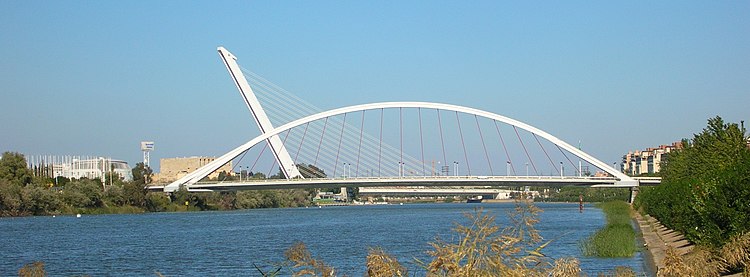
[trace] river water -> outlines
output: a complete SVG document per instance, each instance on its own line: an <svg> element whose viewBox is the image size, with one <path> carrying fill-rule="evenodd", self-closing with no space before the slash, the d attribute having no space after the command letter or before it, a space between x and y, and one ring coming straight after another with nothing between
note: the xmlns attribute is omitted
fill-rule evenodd
<svg viewBox="0 0 750 277"><path fill-rule="evenodd" d="M464 214L480 207L496 216L499 224L507 222L507 212L514 208L512 203L456 204L373 205L314 208L265 209L233 211L177 213L156 213L125 215L83 215L80 219L72 216L8 218L0 218L0 232L2 239L0 246L0 276L14 276L22 265L35 261L44 261L47 273L51 276L88 275L95 276L155 276L156 272L169 276L260 276L255 265L265 271L272 271L275 263L283 260L283 252L296 241L303 241L312 253L337 269L337 273L361 277L365 271L365 258L370 247L378 246L398 258L410 271L424 274L413 258L429 261L425 251L432 249L428 244L438 236L446 241L454 237L451 230L455 223L467 223ZM603 212L592 206L586 206L583 213L579 213L577 204L551 204L541 203L536 205L543 209L537 226L545 240L554 239L542 252L553 258L577 257L588 276L611 269L618 265L629 266L639 273L646 272L641 251L632 258L606 259L583 257L577 243L604 225Z"/></svg>

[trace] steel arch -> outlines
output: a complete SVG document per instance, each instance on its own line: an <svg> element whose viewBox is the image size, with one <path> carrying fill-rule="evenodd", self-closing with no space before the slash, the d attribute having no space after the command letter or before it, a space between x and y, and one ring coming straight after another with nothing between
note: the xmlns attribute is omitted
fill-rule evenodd
<svg viewBox="0 0 750 277"><path fill-rule="evenodd" d="M164 187L164 192L172 192L184 185L189 186L195 183L257 144L273 136L295 127L311 122L329 117L347 113L377 109L404 108L418 108L435 109L460 112L479 116L499 121L522 129L544 138L567 151L612 175L619 180L620 185L638 186L638 181L610 167L605 163L567 143L548 133L530 125L514 119L493 113L477 109L461 106L448 104L427 102L381 102L349 106L330 110L307 116L285 124L267 132L230 151L212 162L181 178Z"/></svg>

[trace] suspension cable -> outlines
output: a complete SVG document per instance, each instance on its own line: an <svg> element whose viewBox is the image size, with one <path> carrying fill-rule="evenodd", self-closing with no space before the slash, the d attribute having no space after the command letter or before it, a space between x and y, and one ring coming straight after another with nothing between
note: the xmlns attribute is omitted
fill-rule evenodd
<svg viewBox="0 0 750 277"><path fill-rule="evenodd" d="M277 162L276 159L273 159L273 162L270 169L269 170L267 176L266 174L266 178L270 178L268 177L273 176L271 174L276 165Z"/></svg>
<svg viewBox="0 0 750 277"><path fill-rule="evenodd" d="M304 132L301 140L296 154L295 155L295 163L297 162L299 155L300 152L306 135L310 122L308 122L305 126Z"/></svg>
<svg viewBox="0 0 750 277"><path fill-rule="evenodd" d="M561 173L560 169L557 168L555 163L552 160L545 149L540 142L537 136L535 136L537 135L532 133L533 136L544 153L546 155L552 166L558 173L558 174L562 174Z"/></svg>
<svg viewBox="0 0 750 277"><path fill-rule="evenodd" d="M483 136L478 119L478 115L474 115L476 123L480 137L483 147L485 155L487 160L491 175L495 175L494 174L492 166L488 153L487 149Z"/></svg>
<svg viewBox="0 0 750 277"><path fill-rule="evenodd" d="M239 159L236 164L232 167L231 171L233 172L235 168L239 165L244 158L248 151L247 149L246 151L244 151ZM227 173L222 180L218 181L220 182L224 182L229 176L229 173ZM241 165L240 167L240 174L241 172Z"/></svg>
<svg viewBox="0 0 750 277"><path fill-rule="evenodd" d="M418 115L419 123L420 137L421 155L422 163L421 161L422 167L422 176L426 176L425 166L424 153L424 149L423 134L422 125L421 108L418 108Z"/></svg>
<svg viewBox="0 0 750 277"><path fill-rule="evenodd" d="M556 145L558 149L569 162L573 167L574 168L576 173L580 172L579 169L572 161L562 149L559 145Z"/></svg>
<svg viewBox="0 0 750 277"><path fill-rule="evenodd" d="M403 116L402 109L403 108L399 107L399 116L400 134L399 132L400 138L400 164L403 164Z"/></svg>
<svg viewBox="0 0 750 277"><path fill-rule="evenodd" d="M336 178L336 174L339 157L340 147L341 147L341 143L343 136L344 129L346 120L346 117L347 113L344 113L343 118L342 124L340 137L337 150L336 159L334 164L334 168L333 177Z"/></svg>
<svg viewBox="0 0 750 277"><path fill-rule="evenodd" d="M514 176L515 174L516 176L516 172L515 170L514 165L511 160L509 153L507 150L506 145L503 138L501 134L496 120L493 120L497 132L500 138L501 142L502 145L506 155L507 161L508 162L509 162Z"/></svg>
<svg viewBox="0 0 750 277"><path fill-rule="evenodd" d="M521 139L517 129L516 126L513 125L514 130L523 148L526 155L534 170L535 174L539 175L539 174L535 165L529 154L525 145Z"/></svg>
<svg viewBox="0 0 750 277"><path fill-rule="evenodd" d="M380 177L382 176L381 169L382 148L383 130L383 118L384 110L385 109L381 108L380 128L380 135L379 146L378 165L378 176Z"/></svg>
<svg viewBox="0 0 750 277"><path fill-rule="evenodd" d="M317 167L317 165L318 157L320 152L320 148L322 144L326 129L327 125L328 117L326 117L324 123L323 130L321 135L319 144L316 155L315 159L315 163Z"/></svg>
<svg viewBox="0 0 750 277"><path fill-rule="evenodd" d="M441 143L442 149L443 159L444 164L447 165L447 161L444 143L442 127L441 119L440 114L440 110L436 108L438 120L439 126Z"/></svg>
<svg viewBox="0 0 750 277"><path fill-rule="evenodd" d="M362 142L363 130L364 128L365 112L366 111L362 110L361 123L360 130L359 147L358 145L357 161L355 171L355 176L359 176L358 171L359 166L360 162L360 157Z"/></svg>
<svg viewBox="0 0 750 277"><path fill-rule="evenodd" d="M254 169L260 158L268 146L268 144L264 144L264 145L261 151L250 169L250 171L254 170Z"/></svg>
<svg viewBox="0 0 750 277"><path fill-rule="evenodd" d="M464 151L465 161L467 166L467 170L468 176L471 176L471 171L467 153L464 141L464 137L463 136L459 118L457 110L456 112L455 112L461 140L462 146Z"/></svg>
<svg viewBox="0 0 750 277"><path fill-rule="evenodd" d="M283 140L282 141L282 148L286 141L287 139L291 133L292 129L288 129L286 132L286 133ZM270 170L269 171L269 175L266 176L270 176L270 173L273 169L277 162L276 154L274 152L274 162L272 165ZM282 174L285 178L287 173L282 171ZM281 168L278 169L283 170L281 166L279 167ZM280 162L279 164L280 166Z"/></svg>

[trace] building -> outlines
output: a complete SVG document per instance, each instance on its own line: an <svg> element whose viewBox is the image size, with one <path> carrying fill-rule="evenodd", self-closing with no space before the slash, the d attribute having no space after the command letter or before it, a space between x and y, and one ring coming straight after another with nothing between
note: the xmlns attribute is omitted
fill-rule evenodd
<svg viewBox="0 0 750 277"><path fill-rule="evenodd" d="M170 158L164 158L160 159L160 171L158 174L154 174L153 179L155 183L165 183L174 181L215 160L215 157L197 157ZM233 174L232 169L232 161L224 165L208 176L208 177L213 179L218 178L220 172L225 172L230 175Z"/></svg>
<svg viewBox="0 0 750 277"><path fill-rule="evenodd" d="M621 170L622 172L632 176L636 176L644 174L653 174L659 172L661 163L668 157L669 153L677 149L682 149L682 142L675 142L670 145L662 145L656 148L648 148L645 150L638 150L629 152L623 156L621 164Z"/></svg>
<svg viewBox="0 0 750 277"><path fill-rule="evenodd" d="M106 183L111 177L116 175L126 181L130 181L133 179L131 169L126 161L102 157L76 156L31 156L27 158L27 163L35 176L46 176L51 178L62 177L73 179L87 178L90 179L99 179Z"/></svg>

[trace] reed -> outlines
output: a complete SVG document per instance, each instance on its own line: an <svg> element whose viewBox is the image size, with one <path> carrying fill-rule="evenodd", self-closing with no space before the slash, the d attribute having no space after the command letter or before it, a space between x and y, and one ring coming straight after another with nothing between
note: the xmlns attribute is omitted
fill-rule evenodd
<svg viewBox="0 0 750 277"><path fill-rule="evenodd" d="M584 255L600 257L632 257L637 250L635 242L635 232L631 224L630 208L628 204L622 201L612 201L599 204L606 216L607 224L591 236L580 243Z"/></svg>

